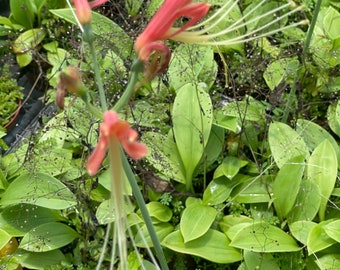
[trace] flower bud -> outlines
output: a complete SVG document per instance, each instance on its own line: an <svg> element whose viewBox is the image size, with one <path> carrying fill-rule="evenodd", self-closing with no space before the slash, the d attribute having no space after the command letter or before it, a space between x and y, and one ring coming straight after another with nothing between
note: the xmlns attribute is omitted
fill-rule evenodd
<svg viewBox="0 0 340 270"><path fill-rule="evenodd" d="M70 92L77 96L82 98L82 99L86 100L86 89L83 83L82 84L81 74L76 67L70 66L60 73L60 84Z"/></svg>
<svg viewBox="0 0 340 270"><path fill-rule="evenodd" d="M76 12L77 17L80 23L80 24L85 25L89 23L90 23L92 15L90 5L87 0L73 0L75 6Z"/></svg>

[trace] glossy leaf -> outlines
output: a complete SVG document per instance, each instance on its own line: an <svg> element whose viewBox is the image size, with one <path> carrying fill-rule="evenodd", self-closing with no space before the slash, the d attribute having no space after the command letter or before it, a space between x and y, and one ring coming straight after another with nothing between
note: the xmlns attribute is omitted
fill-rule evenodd
<svg viewBox="0 0 340 270"><path fill-rule="evenodd" d="M229 196L231 192L233 187L230 183L229 179L225 177L220 177L212 180L204 191L203 196L203 203L207 205L216 205L225 202Z"/></svg>
<svg viewBox="0 0 340 270"><path fill-rule="evenodd" d="M289 223L301 220L313 220L318 212L320 205L321 199L320 195L320 191L317 185L313 183L309 178L302 180L298 194L296 198L295 204L291 211L287 217Z"/></svg>
<svg viewBox="0 0 340 270"><path fill-rule="evenodd" d="M33 56L32 51L27 51L27 52L19 54L16 55L16 60L18 64L20 67L24 67L28 65L32 62L33 58Z"/></svg>
<svg viewBox="0 0 340 270"><path fill-rule="evenodd" d="M295 239L296 239L300 242L305 245L307 245L307 242L310 231L314 228L317 224L311 221L301 220L303 221L298 221L293 223L289 225L289 228L291 232Z"/></svg>
<svg viewBox="0 0 340 270"><path fill-rule="evenodd" d="M332 222L333 221L329 220L320 223L314 226L313 227L310 232L308 236L307 243L307 247L308 253L309 255L314 254L317 252L325 249L336 243L336 241L332 238L327 235L325 231L324 226Z"/></svg>
<svg viewBox="0 0 340 270"><path fill-rule="evenodd" d="M98 223L102 225L110 223L115 221L114 209L113 205L110 205L110 200L104 200L98 207L96 213L96 217L98 221ZM124 210L126 215L128 215L133 212L134 208L131 204L124 204Z"/></svg>
<svg viewBox="0 0 340 270"><path fill-rule="evenodd" d="M52 222L50 223L46 223L35 228L29 231L23 238L20 243L19 248L29 251L40 252L44 252L54 250L64 246L72 242L75 238L79 237L78 233L68 226L64 224L56 222Z"/></svg>
<svg viewBox="0 0 340 270"><path fill-rule="evenodd" d="M234 238L232 239L231 246L251 251L258 252L268 253L269 252L292 252L300 250L300 248L292 237L288 234L279 228L262 222L250 224L238 231Z"/></svg>
<svg viewBox="0 0 340 270"><path fill-rule="evenodd" d="M317 258L315 261L320 268L321 269L340 269L340 254L327 254Z"/></svg>
<svg viewBox="0 0 340 270"><path fill-rule="evenodd" d="M272 254L268 253L258 253L250 251L245 250L244 253L244 260L246 267L246 269L253 269L274 270L280 270L280 268L276 262Z"/></svg>
<svg viewBox="0 0 340 270"><path fill-rule="evenodd" d="M281 167L275 179L273 186L273 196L275 209L279 218L282 219L286 217L293 207L295 203L300 187L301 182L305 167L304 161L304 157L296 157L288 161Z"/></svg>
<svg viewBox="0 0 340 270"><path fill-rule="evenodd" d="M19 35L19 37L14 41L13 48L14 53L24 53L29 51L33 49L45 38L46 34L46 32L42 29L38 28L36 29L31 29L26 31Z"/></svg>
<svg viewBox="0 0 340 270"><path fill-rule="evenodd" d="M139 228L136 235L134 239L134 242L136 246L145 248L148 247L153 247L153 244L148 230L145 224L143 226ZM161 241L168 235L174 231L174 226L169 223L157 223L159 224L154 224L154 228L158 238L160 242Z"/></svg>
<svg viewBox="0 0 340 270"><path fill-rule="evenodd" d="M200 238L184 243L184 240L179 230L177 230L170 234L162 240L162 245L168 248L177 252L198 256L213 262L226 264L229 263L240 261L242 258L241 252L234 248L229 246L229 241L227 237L222 233L218 231L214 230L210 230Z"/></svg>
<svg viewBox="0 0 340 270"><path fill-rule="evenodd" d="M181 157L185 171L186 182L188 191L191 187L191 183L194 171L201 159L210 134L212 123L212 105L209 94L205 92L202 87L191 84L185 84L178 92L175 99L172 113L173 129L178 151Z"/></svg>
<svg viewBox="0 0 340 270"><path fill-rule="evenodd" d="M1 229L0 230L0 258L2 257L1 254L2 256L2 251L1 249L6 246L12 237L12 236L8 234L5 230Z"/></svg>
<svg viewBox="0 0 340 270"><path fill-rule="evenodd" d="M0 217L0 227L12 236L17 237L22 236L32 229L36 227L45 223L53 222L62 220L62 218L57 210L54 210L34 205L26 204L16 204L5 208L2 211Z"/></svg>
<svg viewBox="0 0 340 270"><path fill-rule="evenodd" d="M180 227L181 235L182 233L184 243L191 241L200 237L206 233L210 228L215 219L217 214L217 210L212 207L204 205L199 204L195 204L188 207L184 210L181 218Z"/></svg>
<svg viewBox="0 0 340 270"><path fill-rule="evenodd" d="M17 257L19 261L22 266L28 269L45 269L61 263L61 262L66 260L65 256L63 254L59 249L45 252L30 252L20 249L18 253L17 251L15 255Z"/></svg>
<svg viewBox="0 0 340 270"><path fill-rule="evenodd" d="M34 8L34 2L30 0L23 0L19 1L15 0L10 0L10 8L13 19L16 23L20 24L26 29L28 29L33 28L33 24L35 19Z"/></svg>
<svg viewBox="0 0 340 270"><path fill-rule="evenodd" d="M336 220L324 226L323 228L327 235L339 243L340 243L340 220Z"/></svg>
<svg viewBox="0 0 340 270"><path fill-rule="evenodd" d="M146 204L147 210L148 208L149 215L157 220L163 222L169 222L172 216L172 212L168 207L163 204L162 203L153 201Z"/></svg>
<svg viewBox="0 0 340 270"><path fill-rule="evenodd" d="M65 209L77 204L76 199L73 193L63 184L57 179L51 176L44 174L40 173L34 174L26 173L28 174L23 174L18 177L10 184L6 190L2 195L0 202L3 206L5 206L22 203L31 204L49 208L52 209Z"/></svg>
<svg viewBox="0 0 340 270"><path fill-rule="evenodd" d="M320 203L319 216L322 221L325 217L326 206L329 198L334 188L337 176L337 172L338 164L336 154L332 145L328 140L324 140L321 144L318 145L312 154L308 161L308 165L307 170L308 177L313 183L317 185L320 191L321 202Z"/></svg>
<svg viewBox="0 0 340 270"><path fill-rule="evenodd" d="M339 101L335 104L333 104L329 105L327 112L327 114L328 124L331 129L336 135L340 136L340 101Z"/></svg>
<svg viewBox="0 0 340 270"><path fill-rule="evenodd" d="M219 223L219 225L221 229L224 233L227 233L229 229L235 225L243 223L252 223L253 221L254 220L249 217L241 215L227 215L226 217L225 215ZM229 238L229 235L228 236Z"/></svg>
<svg viewBox="0 0 340 270"><path fill-rule="evenodd" d="M335 150L338 162L339 164L340 162L340 149L336 141L333 136L320 126L310 121L302 119L299 119L296 124L296 130L303 138L310 152L314 151L315 148L326 139L332 144L334 150Z"/></svg>
<svg viewBox="0 0 340 270"><path fill-rule="evenodd" d="M270 124L268 135L268 139L271 151L274 159L278 167L281 168L285 163L294 158L299 156L306 157L309 155L307 147L303 139L299 134L286 124L278 122L275 122Z"/></svg>
<svg viewBox="0 0 340 270"><path fill-rule="evenodd" d="M238 173L240 169L248 164L248 162L232 156L227 156L219 167L221 167L224 174L227 178L231 179Z"/></svg>

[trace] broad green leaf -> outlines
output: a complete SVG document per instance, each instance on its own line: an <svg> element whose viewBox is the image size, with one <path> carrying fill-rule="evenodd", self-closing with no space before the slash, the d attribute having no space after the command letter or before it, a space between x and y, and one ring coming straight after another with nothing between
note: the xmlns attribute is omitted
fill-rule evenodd
<svg viewBox="0 0 340 270"><path fill-rule="evenodd" d="M14 53L24 53L29 51L33 49L45 38L46 34L46 32L42 29L38 28L36 29L31 29L26 31L19 35L19 37L14 41L13 48Z"/></svg>
<svg viewBox="0 0 340 270"><path fill-rule="evenodd" d="M314 123L307 120L301 119L299 119L296 124L296 130L303 138L310 152L314 151L315 148L326 139L332 144L334 150L335 150L338 162L339 164L340 162L340 149L336 141L332 135L328 133L325 129L318 125Z"/></svg>
<svg viewBox="0 0 340 270"><path fill-rule="evenodd" d="M5 231L6 230L0 229L0 253L0 257L2 257L1 255L3 255L1 251L2 248L6 246L12 237L12 236Z"/></svg>
<svg viewBox="0 0 340 270"><path fill-rule="evenodd" d="M33 59L33 56L32 51L27 51L27 52L19 54L16 55L16 60L17 62L20 67L24 67L30 64Z"/></svg>
<svg viewBox="0 0 340 270"><path fill-rule="evenodd" d="M340 220L336 220L324 226L323 228L327 235L333 239L340 243Z"/></svg>
<svg viewBox="0 0 340 270"><path fill-rule="evenodd" d="M336 135L340 136L340 100L335 104L333 104L329 105L327 112L328 125ZM340 161L340 158L338 158L339 159ZM338 162L340 162L339 160Z"/></svg>
<svg viewBox="0 0 340 270"><path fill-rule="evenodd" d="M336 154L332 145L328 140L324 140L323 142L316 147L308 161L307 173L308 177L313 183L317 185L320 191L320 195L321 199L319 213L320 220L324 220L325 216L326 206L329 198L334 188L337 176L337 172L338 164Z"/></svg>
<svg viewBox="0 0 340 270"><path fill-rule="evenodd" d="M298 194L296 198L295 204L287 218L290 223L301 220L313 220L318 212L320 205L321 199L320 195L320 191L317 185L307 178L302 180Z"/></svg>
<svg viewBox="0 0 340 270"><path fill-rule="evenodd" d="M7 207L3 209L0 215L0 227L12 236L14 237L18 237L22 236L32 229L42 224L50 222L61 221L62 219L58 211L34 205L26 204L15 204L15 205Z"/></svg>
<svg viewBox="0 0 340 270"><path fill-rule="evenodd" d="M105 16L95 12L92 12L91 26L94 34L96 35L98 43L100 44L101 38L104 37L105 39L105 43L109 43L106 45L111 47L120 57L121 55L123 59L125 59L130 56L133 48L133 43L130 37L124 32L120 26ZM49 10L52 14L69 22L73 24L77 24L73 14L69 7L64 9L55 9ZM119 42L115 41L119 40ZM111 41L108 40L111 39Z"/></svg>
<svg viewBox="0 0 340 270"><path fill-rule="evenodd" d="M256 203L269 202L272 200L271 195L272 191L271 188L274 178L272 175L264 175L253 178L248 176L243 176L245 181L241 180L242 181L238 186L234 188L231 195L237 202L242 203L252 203L250 204ZM238 176L234 177L237 179Z"/></svg>
<svg viewBox="0 0 340 270"><path fill-rule="evenodd" d="M34 174L26 173L28 174L23 174L18 177L9 185L7 189L2 195L0 202L2 206L6 206L10 205L23 203L36 205L52 209L65 209L70 207L76 205L76 199L73 193L63 184L57 179L51 176L44 174L40 173Z"/></svg>
<svg viewBox="0 0 340 270"><path fill-rule="evenodd" d="M283 165L280 169L275 179L273 186L273 196L275 209L278 216L281 220L286 217L293 207L295 203L300 187L301 182L305 166L304 161L304 157L299 156L293 158Z"/></svg>
<svg viewBox="0 0 340 270"><path fill-rule="evenodd" d="M153 247L153 243L150 236L149 232L145 224L143 226L139 228L136 235L134 239L134 242L136 246L145 248L148 247ZM159 241L161 241L168 235L174 231L174 226L169 223L159 223L153 225Z"/></svg>
<svg viewBox="0 0 340 270"><path fill-rule="evenodd" d="M225 215L219 223L219 225L221 229L224 233L227 233L229 229L235 225L243 223L252 223L253 221L254 220L246 216L240 215L227 215L226 217ZM228 236L229 238L229 235Z"/></svg>
<svg viewBox="0 0 340 270"><path fill-rule="evenodd" d="M31 0L19 0L21 1L14 0L10 0L11 19L13 20L17 23L22 25L25 29L29 29L33 28L34 20L35 22L35 17L33 3Z"/></svg>
<svg viewBox="0 0 340 270"><path fill-rule="evenodd" d="M219 112L217 112L214 117L214 125L221 127L227 130L229 130L235 133L239 133L241 131L241 127L237 117L224 115L223 113Z"/></svg>
<svg viewBox="0 0 340 270"><path fill-rule="evenodd" d="M281 168L285 163L294 158L300 156L307 157L309 154L307 147L303 139L299 134L286 124L278 122L272 122L269 128L268 137L269 144L272 154L275 161L278 167Z"/></svg>
<svg viewBox="0 0 340 270"><path fill-rule="evenodd" d="M315 260L316 264L321 268L319 269L335 269L340 269L340 254L326 254L326 255L319 257Z"/></svg>
<svg viewBox="0 0 340 270"><path fill-rule="evenodd" d="M185 208L182 215L180 223L180 230L183 237L184 243L191 241L200 237L206 233L210 228L215 219L218 211L214 208L209 206L197 204L194 204L189 207Z"/></svg>
<svg viewBox="0 0 340 270"><path fill-rule="evenodd" d="M112 200L105 200L99 205L96 211L96 217L98 221L98 223L102 225L110 223L115 221L115 217L114 213L115 213L113 205L110 205L110 201ZM134 208L131 204L124 204L124 212L127 216L128 215L132 212L133 212Z"/></svg>
<svg viewBox="0 0 340 270"><path fill-rule="evenodd" d="M174 141L172 132L169 132L168 136L163 135L155 132L147 132L142 136L142 140L148 147L148 153L146 158L158 171L169 179L173 179L181 183L185 183L184 169L182 163L181 159L179 155L177 147Z"/></svg>
<svg viewBox="0 0 340 270"><path fill-rule="evenodd" d="M288 234L279 228L268 224L263 222L256 222L258 223L249 224L245 227L238 231L232 240L230 245L234 247L240 248L246 250L257 252L269 253L276 252L290 252L299 251L300 248L293 238Z"/></svg>
<svg viewBox="0 0 340 270"><path fill-rule="evenodd" d="M162 245L168 248L177 252L198 256L213 262L226 264L236 262L241 260L242 258L241 252L234 248L229 246L229 241L227 237L222 233L218 231L214 230L210 230L201 237L186 243L184 243L184 240L179 230L173 232L163 239Z"/></svg>
<svg viewBox="0 0 340 270"><path fill-rule="evenodd" d="M175 99L172 113L173 129L178 151L181 157L185 171L186 182L188 190L192 189L191 183L194 171L201 159L210 134L212 123L212 105L209 94L205 92L202 87L191 84L185 84L178 92Z"/></svg>
<svg viewBox="0 0 340 270"><path fill-rule="evenodd" d="M325 231L324 226L332 222L332 220L328 220L320 223L312 227L308 236L307 243L308 256L309 255L314 254L319 251L323 250L336 243L336 242L333 238L329 237L327 233Z"/></svg>
<svg viewBox="0 0 340 270"><path fill-rule="evenodd" d="M274 90L282 81L292 77L293 76L295 76L296 72L298 69L300 64L298 60L295 58L283 58L273 62L268 66L263 75L264 78L268 86L271 90Z"/></svg>
<svg viewBox="0 0 340 270"><path fill-rule="evenodd" d="M303 220L292 223L292 224L289 225L289 228L293 236L300 242L305 245L307 245L307 242L310 231L314 228L317 224L311 221Z"/></svg>
<svg viewBox="0 0 340 270"><path fill-rule="evenodd" d="M153 201L146 204L147 210L148 208L149 215L158 221L163 222L169 222L172 216L172 212L168 207L163 204L162 203Z"/></svg>
<svg viewBox="0 0 340 270"><path fill-rule="evenodd" d="M212 127L208 141L206 145L205 152L204 166L208 167L215 162L221 153L222 149L223 151L224 144L225 130L222 128L218 126L214 125L212 125Z"/></svg>
<svg viewBox="0 0 340 270"><path fill-rule="evenodd" d="M170 62L169 70L169 74L172 74L169 78L169 83L175 90L177 92L186 84L190 83L198 85L198 84L202 85L205 91L209 89L214 82L216 77L217 71L217 65L214 59L214 54L213 50L211 46L201 46L190 44L180 44L176 48L172 54L172 58Z"/></svg>
<svg viewBox="0 0 340 270"><path fill-rule="evenodd" d="M219 167L221 167L224 175L225 176L230 179L231 179L238 173L240 169L248 164L248 162L244 160L242 160L236 157L231 156L227 156Z"/></svg>
<svg viewBox="0 0 340 270"><path fill-rule="evenodd" d="M272 254L268 253L258 253L251 251L244 250L244 260L246 267L246 269L252 269L273 270L280 270L280 268L277 264Z"/></svg>
<svg viewBox="0 0 340 270"><path fill-rule="evenodd" d="M340 38L340 28L338 27L340 24L340 13L336 9L331 6L329 6L327 10L323 20L323 24L325 28L324 30L328 37L333 40Z"/></svg>
<svg viewBox="0 0 340 270"><path fill-rule="evenodd" d="M39 226L29 231L23 238L20 243L19 248L29 251L38 252L44 252L54 250L64 246L72 242L75 238L79 237L78 233L68 226L64 224L56 222L52 222L50 223L46 223Z"/></svg>
<svg viewBox="0 0 340 270"><path fill-rule="evenodd" d="M203 203L206 205L217 205L226 201L228 197L229 197L233 187L228 179L224 177L220 177L212 180L204 191L203 196Z"/></svg>
<svg viewBox="0 0 340 270"><path fill-rule="evenodd" d="M54 265L60 264L62 261L66 261L66 259L62 252L59 249L45 252L30 252L20 249L18 253L17 251L15 255L17 257L19 261L22 266L28 269L38 269L40 270L45 269Z"/></svg>

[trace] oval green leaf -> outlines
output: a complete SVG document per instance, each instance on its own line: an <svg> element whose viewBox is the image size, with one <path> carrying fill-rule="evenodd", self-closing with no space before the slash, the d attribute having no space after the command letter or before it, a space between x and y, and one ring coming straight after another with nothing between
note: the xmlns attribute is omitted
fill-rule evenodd
<svg viewBox="0 0 340 270"><path fill-rule="evenodd" d="M35 29L31 29L26 31L19 35L19 36L15 41L13 45L13 49L14 53L24 53L33 49L45 38L46 34L46 33L43 29L37 28Z"/></svg>
<svg viewBox="0 0 340 270"><path fill-rule="evenodd" d="M239 248L256 252L261 252L265 253L272 252L293 252L298 251L301 249L293 238L288 234L279 228L268 224L264 222L257 222L244 227L238 231L236 235L233 238L230 245Z"/></svg>
<svg viewBox="0 0 340 270"><path fill-rule="evenodd" d="M218 231L209 229L208 232L201 237L186 243L184 243L184 240L179 230L174 232L170 234L162 240L162 245L168 248L177 252L198 256L213 262L226 264L236 262L241 260L242 256L241 252L234 248L229 246L229 241L227 237L222 233Z"/></svg>
<svg viewBox="0 0 340 270"><path fill-rule="evenodd" d="M191 241L200 237L207 232L210 228L216 217L217 213L216 209L206 205L194 204L184 210L182 216L180 224L180 229L185 243Z"/></svg>
<svg viewBox="0 0 340 270"><path fill-rule="evenodd" d="M181 157L185 171L187 189L191 189L191 183L194 171L201 159L210 134L212 123L212 105L209 94L201 87L190 83L183 86L178 92L175 99L172 115L173 125L173 129L178 151Z"/></svg>
<svg viewBox="0 0 340 270"><path fill-rule="evenodd" d="M300 186L305 166L304 157L296 157L288 161L282 166L277 175L274 182L273 187L273 196L275 209L278 216L281 220L286 217L293 207L300 188Z"/></svg>
<svg viewBox="0 0 340 270"><path fill-rule="evenodd" d="M321 198L319 213L320 220L325 220L325 215L326 207L329 198L334 188L337 176L337 171L338 165L336 153L332 145L328 140L324 140L321 144L319 144L313 152L308 162L307 173L309 179L319 188L320 192L320 200Z"/></svg>
<svg viewBox="0 0 340 270"><path fill-rule="evenodd" d="M64 209L68 208L77 204L76 199L73 193L63 184L57 179L51 176L45 174L39 173L36 174L29 173L23 174L18 177L10 184L6 190L2 195L0 202L2 206L6 206L10 205L23 203L36 205L52 209Z"/></svg>
<svg viewBox="0 0 340 270"><path fill-rule="evenodd" d="M307 157L309 154L308 149L303 139L299 134L286 124L278 122L274 122L269 126L268 139L269 143L272 154L275 161L278 167L281 168L285 163L294 158L300 156Z"/></svg>
<svg viewBox="0 0 340 270"><path fill-rule="evenodd" d="M56 222L52 222L50 223L46 223L35 228L29 231L23 238L20 243L19 248L29 251L36 252L44 252L54 250L64 246L72 242L75 238L79 237L78 233L68 226L64 224Z"/></svg>

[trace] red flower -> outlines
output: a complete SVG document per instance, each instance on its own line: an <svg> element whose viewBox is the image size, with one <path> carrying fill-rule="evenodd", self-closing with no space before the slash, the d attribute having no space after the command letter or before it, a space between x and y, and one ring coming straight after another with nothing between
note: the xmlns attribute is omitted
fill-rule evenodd
<svg viewBox="0 0 340 270"><path fill-rule="evenodd" d="M118 140L121 144L129 156L134 159L140 159L146 155L147 149L145 145L137 141L138 135L136 131L130 127L129 123L120 119L117 113L113 111L108 111L104 113L104 121L100 127L100 137L97 145L94 151L90 156L87 163L87 170L90 175L94 175L98 170L104 158L109 147L110 140ZM118 156L121 153L117 153Z"/></svg>
<svg viewBox="0 0 340 270"><path fill-rule="evenodd" d="M160 57L160 62L158 68L152 67L154 69L158 72L167 67L170 57L170 52L167 46L161 40L169 39L184 31L197 22L208 12L210 5L206 3L192 3L192 0L166 0L154 16L146 28L138 38L135 43L135 49L140 60L149 61L152 53L156 53L156 57ZM174 28L173 26L176 21L183 17L189 19L181 28Z"/></svg>
<svg viewBox="0 0 340 270"><path fill-rule="evenodd" d="M91 12L91 8L98 6L108 1L109 0L97 0L90 2L89 2L86 0L73 0L75 6L76 12L77 17L79 21L82 25L88 24L91 20L92 15Z"/></svg>

